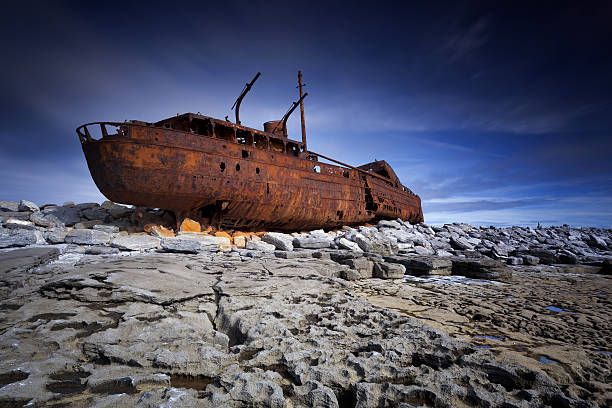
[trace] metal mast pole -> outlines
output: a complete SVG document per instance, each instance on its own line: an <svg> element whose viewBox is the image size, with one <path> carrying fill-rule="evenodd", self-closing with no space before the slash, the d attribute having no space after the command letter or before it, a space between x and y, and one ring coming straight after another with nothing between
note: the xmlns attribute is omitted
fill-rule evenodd
<svg viewBox="0 0 612 408"><path fill-rule="evenodd" d="M304 151L307 151L307 145L305 127L304 108L303 99L303 92L302 75L301 71L298 71L298 79L299 87L300 101L301 123L302 140L303 146Z"/></svg>

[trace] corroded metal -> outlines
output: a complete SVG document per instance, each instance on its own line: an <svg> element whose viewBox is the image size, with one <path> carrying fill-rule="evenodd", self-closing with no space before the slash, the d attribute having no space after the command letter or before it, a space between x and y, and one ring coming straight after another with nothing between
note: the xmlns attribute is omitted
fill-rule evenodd
<svg viewBox="0 0 612 408"><path fill-rule="evenodd" d="M420 198L402 184L386 161L378 161L358 167L353 167L305 149L305 143L289 139L276 133L269 133L198 114L188 113L153 123L136 121L124 122L96 122L80 126L77 131L93 180L104 195L114 202L174 211L178 217L194 215L225 228L295 230L322 228L359 224L384 219L402 219L414 223L423 221ZM100 127L102 137L97 139L92 136L94 127ZM321 163L318 157L338 164Z"/></svg>

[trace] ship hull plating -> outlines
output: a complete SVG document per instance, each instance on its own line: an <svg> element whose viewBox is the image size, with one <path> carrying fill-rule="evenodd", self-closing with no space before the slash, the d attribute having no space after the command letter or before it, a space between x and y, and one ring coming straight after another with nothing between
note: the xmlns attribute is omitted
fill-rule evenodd
<svg viewBox="0 0 612 408"><path fill-rule="evenodd" d="M178 215L195 214L218 223L225 228L295 230L325 228L365 223L381 219L402 219L415 223L423 220L420 199L409 190L352 168L341 167L315 161L305 152L274 151L269 142L266 148L258 148L255 142L249 144L151 125L114 124L121 130L115 135L106 134L99 140L92 139L88 132L79 134L90 171L96 185L109 200L120 203L171 210Z"/></svg>

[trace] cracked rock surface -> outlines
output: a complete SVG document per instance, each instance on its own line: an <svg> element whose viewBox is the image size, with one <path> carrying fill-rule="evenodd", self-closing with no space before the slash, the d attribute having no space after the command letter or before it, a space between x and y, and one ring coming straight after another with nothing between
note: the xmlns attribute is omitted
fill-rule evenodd
<svg viewBox="0 0 612 408"><path fill-rule="evenodd" d="M219 253L198 254L102 255L64 254L56 261L37 266L10 269L20 282L0 294L0 406L146 407L245 407L417 407L588 407L593 405L560 388L549 375L496 357L490 351L456 339L415 319L376 305L359 296L364 280L355 282L337 278L348 267L324 258L280 259L272 253L256 257Z"/></svg>

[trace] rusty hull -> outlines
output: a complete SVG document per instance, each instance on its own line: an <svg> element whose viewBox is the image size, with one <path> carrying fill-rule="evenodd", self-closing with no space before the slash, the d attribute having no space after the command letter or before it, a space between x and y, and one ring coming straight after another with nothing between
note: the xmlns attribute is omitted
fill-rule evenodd
<svg viewBox="0 0 612 408"><path fill-rule="evenodd" d="M250 229L302 230L360 224L381 219L402 219L414 223L423 221L420 198L398 182L397 177L384 177L364 169L320 163L317 154L304 150L303 143L268 133L200 115L186 114L154 123L133 121L124 123L100 122L81 126L77 130L93 180L104 195L114 202L174 211L178 217L195 214L225 228ZM97 140L91 135L90 129L100 126L102 137ZM391 168L384 162L375 162L364 166Z"/></svg>

